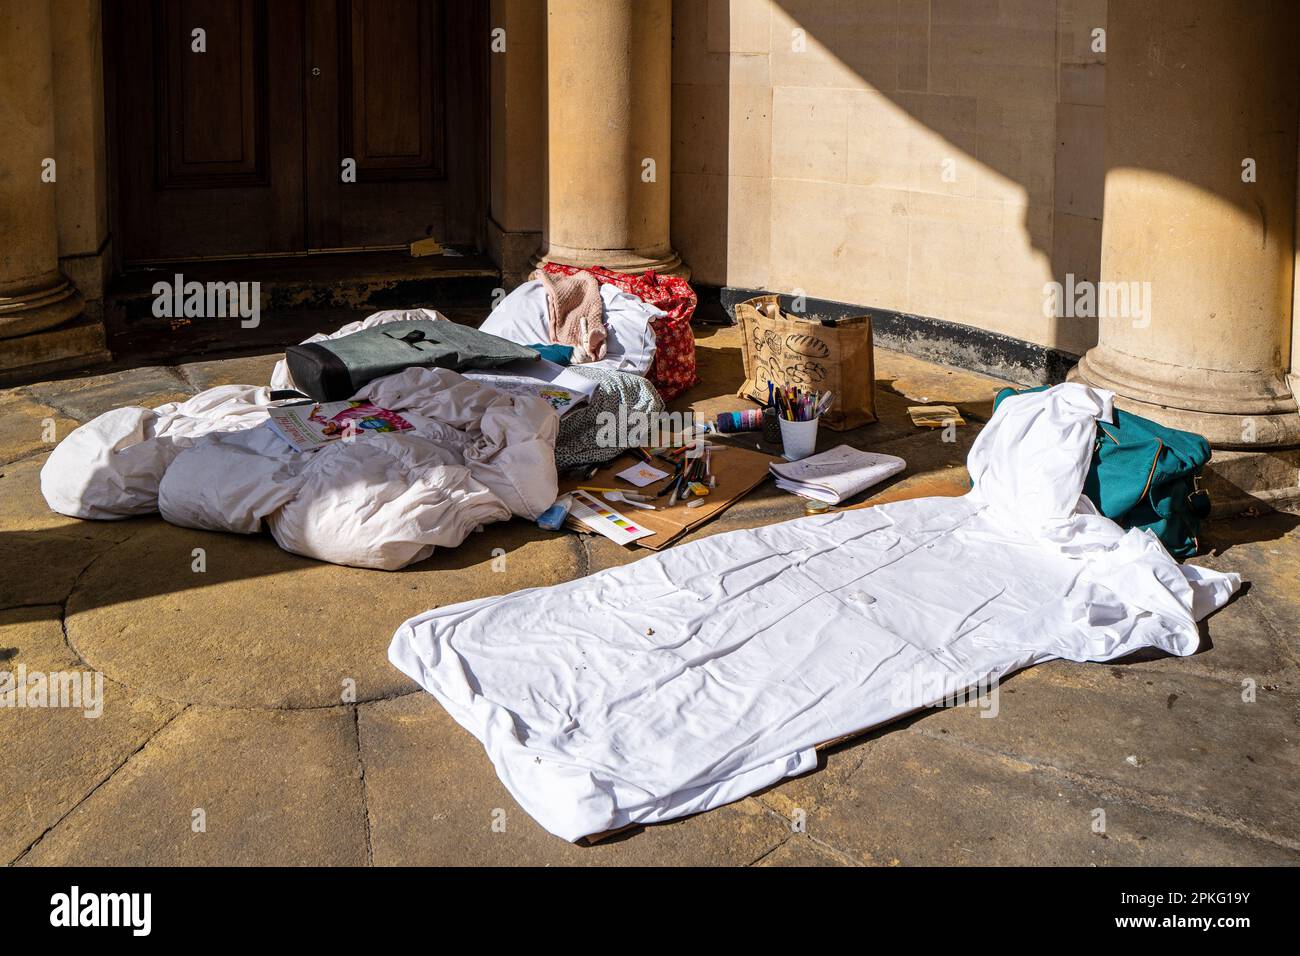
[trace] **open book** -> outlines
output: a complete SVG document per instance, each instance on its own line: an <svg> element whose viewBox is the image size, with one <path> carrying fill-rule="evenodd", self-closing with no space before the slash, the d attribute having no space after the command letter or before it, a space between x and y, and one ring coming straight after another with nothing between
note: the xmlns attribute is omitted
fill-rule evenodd
<svg viewBox="0 0 1300 956"><path fill-rule="evenodd" d="M837 504L904 470L907 462L899 457L862 451L847 445L842 445L825 452L793 462L771 463L770 470L775 477L777 487L795 494L833 504Z"/></svg>
<svg viewBox="0 0 1300 956"><path fill-rule="evenodd" d="M492 387L510 395L539 397L548 403L562 418L577 406L588 400L597 387L597 382L543 359L532 361L519 361L491 369L479 369L463 373L467 378Z"/></svg>

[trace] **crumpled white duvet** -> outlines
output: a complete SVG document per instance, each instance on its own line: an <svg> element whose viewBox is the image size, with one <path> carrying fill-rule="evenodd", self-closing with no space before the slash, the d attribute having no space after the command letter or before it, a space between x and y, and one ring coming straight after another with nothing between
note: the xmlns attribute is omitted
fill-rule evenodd
<svg viewBox="0 0 1300 956"><path fill-rule="evenodd" d="M414 427L397 433L367 433L308 452L297 452L265 425L271 400L269 388L233 384L209 389L186 401L155 408L129 407L112 410L77 428L56 447L41 470L41 491L52 510L81 519L115 519L158 511L169 522L186 527L246 533L258 532L265 523L279 545L290 552L339 564L393 570L428 557L436 547L455 547L478 526L518 515L533 519L553 503L558 492L554 450L559 418L543 399L509 396L448 370L412 368L370 383L354 397L398 413Z"/></svg>
<svg viewBox="0 0 1300 956"><path fill-rule="evenodd" d="M1184 656L1198 648L1197 620L1228 601L1240 577L1176 563L1150 532L1120 529L1081 495L1098 418L1109 421L1113 395L1074 383L1006 399L977 439L967 460L974 487L965 497L911 500L718 535L569 583L439 608L411 619L397 630L389 650L390 661L432 693L455 720L481 740L503 783L523 808L551 833L570 840L635 823L651 823L715 807L814 767L816 745L886 722L1053 657L1103 662L1147 646Z"/></svg>

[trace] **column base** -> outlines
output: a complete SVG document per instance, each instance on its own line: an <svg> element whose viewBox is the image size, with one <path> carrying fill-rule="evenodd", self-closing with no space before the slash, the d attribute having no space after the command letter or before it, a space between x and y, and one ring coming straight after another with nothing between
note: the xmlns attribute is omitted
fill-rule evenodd
<svg viewBox="0 0 1300 956"><path fill-rule="evenodd" d="M0 340L26 335L55 327L71 320L81 313L84 305L82 295L70 281L60 275L49 285L41 284L28 289L10 290L0 296Z"/></svg>
<svg viewBox="0 0 1300 956"><path fill-rule="evenodd" d="M1300 448L1246 451L1223 450L1215 452L1202 477L1201 486L1210 493L1212 516L1217 517L1272 510L1294 510L1300 503Z"/></svg>
<svg viewBox="0 0 1300 956"><path fill-rule="evenodd" d="M1168 426L1203 435L1213 448L1251 450L1300 447L1300 418L1295 399L1285 394L1284 382L1270 383L1261 376L1252 376L1250 382L1231 376L1228 382L1215 381L1224 374L1206 370L1183 370L1183 378L1200 377L1201 387L1194 391L1189 385L1165 384L1152 377L1113 370L1098 353L1099 349L1092 349L1067 376L1068 381L1078 381L1115 392L1118 407Z"/></svg>
<svg viewBox="0 0 1300 956"><path fill-rule="evenodd" d="M547 261L584 268L599 266L618 272L637 274L652 270L659 274L690 279L690 270L682 261L679 255L671 248L644 254L635 250L621 249L616 250L576 249L551 245L553 246L539 251L534 260L534 267L539 267Z"/></svg>
<svg viewBox="0 0 1300 956"><path fill-rule="evenodd" d="M103 323L87 315L55 328L17 337L0 340L0 388L38 381L60 372L89 367L111 361L111 356L106 344L106 335Z"/></svg>
<svg viewBox="0 0 1300 956"><path fill-rule="evenodd" d="M535 266L536 253L542 242L541 231L506 231L490 215L486 221L487 253L500 270L503 287L509 292L526 280L528 275Z"/></svg>

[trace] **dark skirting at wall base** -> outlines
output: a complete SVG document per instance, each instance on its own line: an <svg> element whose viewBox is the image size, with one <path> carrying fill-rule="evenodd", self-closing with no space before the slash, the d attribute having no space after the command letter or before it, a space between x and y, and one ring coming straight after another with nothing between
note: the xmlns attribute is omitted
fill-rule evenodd
<svg viewBox="0 0 1300 956"><path fill-rule="evenodd" d="M948 321L885 309L867 307L813 298L804 298L802 314L811 320L836 319L850 316L871 315L875 344L935 362L989 374L1022 385L1054 384L1064 381L1068 371L1080 358L1068 352ZM710 286L695 286L699 299L696 320L706 323L734 322L734 305L759 295L770 294L760 290ZM794 312L794 296L781 294L781 305L784 310Z"/></svg>

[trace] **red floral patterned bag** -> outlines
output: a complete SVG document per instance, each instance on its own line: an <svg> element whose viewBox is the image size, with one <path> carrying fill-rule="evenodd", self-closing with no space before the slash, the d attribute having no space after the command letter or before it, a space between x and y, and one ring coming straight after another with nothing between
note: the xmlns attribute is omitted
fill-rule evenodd
<svg viewBox="0 0 1300 956"><path fill-rule="evenodd" d="M673 276L659 275L650 269L641 275L619 273L600 267L584 269L552 262L544 265L545 272L559 276L570 276L581 270L591 273L603 284L612 284L622 291L635 295L666 313L664 317L651 321L656 339L655 359L648 376L667 402L697 383L694 335L690 323L697 305L697 296L686 280Z"/></svg>

